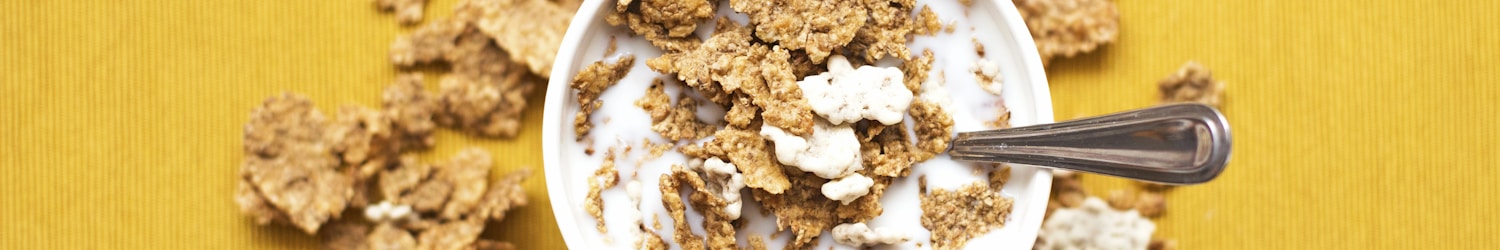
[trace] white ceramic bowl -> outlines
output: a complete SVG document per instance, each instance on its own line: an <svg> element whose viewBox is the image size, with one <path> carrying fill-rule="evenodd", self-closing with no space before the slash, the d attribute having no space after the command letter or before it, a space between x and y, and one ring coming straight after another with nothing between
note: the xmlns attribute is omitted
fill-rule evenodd
<svg viewBox="0 0 1500 250"><path fill-rule="evenodd" d="M673 228L661 205L655 182L674 163L682 163L687 159L673 152L661 158L635 165L643 153L640 141L645 137L657 142L667 141L648 129L649 117L631 102L642 95L653 78L672 79L645 67L645 60L659 56L660 52L638 37L630 37L625 29L608 25L603 19L613 8L615 0L587 0L576 14L560 47L546 93L543 135L543 147L546 181L554 214L568 247L578 249L631 248L638 218L651 225L654 213L666 227L655 232L670 242ZM1043 69L1028 30L1010 1L976 1L967 10L953 1L918 0L918 5L931 5L946 23L957 18L968 19L957 23L954 33L941 33L934 37L917 36L910 43L914 55L929 47L937 53L932 75L945 74L954 102L950 111L954 116L957 131L985 130L981 124L998 114L998 99L1012 111L1012 125L1021 126L1052 122L1051 101ZM932 188L953 188L982 179L965 163L953 161L944 155L915 166L913 174L894 183L881 200L886 212L869 224L897 228L913 234L914 239L898 248L930 248L929 233L919 225L920 210L915 176L926 175ZM1051 172L1040 168L1018 166L1013 169L1011 181L1003 187L1002 194L1017 201L1005 226L968 242L970 249L1030 249L1043 218L1051 182ZM573 119L578 109L575 93L568 86L574 75L586 65L601 60L611 61L620 54L633 54L638 58L629 75L604 93L605 106L593 114L594 130L591 134L597 154L587 155L573 132ZM620 187L604 191L608 234L602 234L595 229L595 219L583 210L588 178L600 165L605 151L612 145L622 146L629 144L637 149L617 159L622 179ZM967 69L979 57L974 53L971 38L984 44L987 59L999 64L1005 83L1004 95L998 98L979 89ZM743 245L748 234L764 235L774 230L774 218L762 217L747 192L744 215L747 224L738 237ZM642 199L639 209L645 214L632 213L624 190L625 182L632 179L641 181ZM711 121L721 120L722 112L708 101L699 117ZM701 217L689 210L690 221L696 234L702 235ZM605 48L612 35L618 39L618 53L605 56ZM735 18L743 23L745 18L722 5L718 14ZM785 234L770 242L773 249L780 248L789 237ZM817 250L834 245L826 232ZM700 26L699 34L706 36L712 27ZM669 94L676 96L677 87L668 86ZM885 60L876 65L893 65L895 61Z"/></svg>

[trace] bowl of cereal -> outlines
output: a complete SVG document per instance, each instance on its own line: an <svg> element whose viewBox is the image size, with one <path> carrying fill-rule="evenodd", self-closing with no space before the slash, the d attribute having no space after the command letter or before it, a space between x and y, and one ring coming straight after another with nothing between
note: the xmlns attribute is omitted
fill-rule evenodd
<svg viewBox="0 0 1500 250"><path fill-rule="evenodd" d="M564 239L570 248L855 248L877 246L950 249L963 248L1030 249L1044 216L1052 173L1032 166L959 162L944 153L955 133L1052 122L1051 102L1041 62L1026 26L1011 2L892 0L832 1L585 0L568 29L552 70L547 92L543 139L545 172L551 202Z"/></svg>

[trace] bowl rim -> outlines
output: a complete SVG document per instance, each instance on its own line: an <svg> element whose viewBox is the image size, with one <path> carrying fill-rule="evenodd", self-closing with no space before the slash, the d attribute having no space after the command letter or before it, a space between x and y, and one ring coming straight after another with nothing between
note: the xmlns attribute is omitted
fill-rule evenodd
<svg viewBox="0 0 1500 250"><path fill-rule="evenodd" d="M575 217L571 212L561 170L559 149L562 130L562 123L573 66L583 39L590 28L601 27L590 25L607 6L608 0L585 0L572 18L556 55L545 93L542 139L544 176L553 215L566 246L585 246ZM1036 124L1053 123L1054 117L1050 89L1038 51L1034 49L1020 49L1021 65L1032 85L1033 108ZM1018 10L1013 4L1004 4L998 0L989 0L1006 23L1004 32L1009 32L1019 48L1035 48L1035 43ZM1026 238L1035 238L1046 213L1046 202L1031 202L1027 211L1040 211L1032 216L1017 218L1007 226L1019 226ZM1031 177L1031 185L1025 194L1029 197L1049 197L1053 173L1048 168L1038 168ZM1033 242L1023 242L1024 249L1030 249Z"/></svg>

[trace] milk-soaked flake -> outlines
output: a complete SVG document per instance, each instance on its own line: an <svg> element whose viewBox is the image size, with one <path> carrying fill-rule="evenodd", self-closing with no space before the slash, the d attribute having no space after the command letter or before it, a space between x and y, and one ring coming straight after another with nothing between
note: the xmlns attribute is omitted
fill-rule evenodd
<svg viewBox="0 0 1500 250"><path fill-rule="evenodd" d="M861 66L856 69L842 56L835 55L830 58L828 64L829 72L806 77L798 83L813 111L835 125L857 122L862 119L876 120L883 124L890 125L900 122L913 97L912 91L905 87L903 74L899 68L888 67Z"/></svg>

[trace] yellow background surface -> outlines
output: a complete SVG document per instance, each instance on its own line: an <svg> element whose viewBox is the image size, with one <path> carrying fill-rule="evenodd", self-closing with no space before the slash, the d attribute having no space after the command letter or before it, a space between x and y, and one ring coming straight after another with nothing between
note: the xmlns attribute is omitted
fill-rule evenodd
<svg viewBox="0 0 1500 250"><path fill-rule="evenodd" d="M1230 169L1210 184L1176 189L1169 196L1170 209L1157 236L1177 239L1185 249L1403 249L1490 248L1500 244L1500 185L1500 122L1500 14L1496 1L1136 1L1121 1L1122 30L1119 42L1091 55L1057 61L1049 71L1057 119L1064 120L1150 106L1158 100L1154 84L1187 60L1199 60L1229 85L1226 108L1236 138ZM249 111L267 97L285 91L304 93L329 114L342 104L377 105L380 91L396 73L386 60L388 44L403 28L364 0L298 1L168 1L0 1L0 106L0 249L71 248L221 249L226 248L315 248L317 239L287 227L260 227L239 213L231 198L241 157L241 132ZM540 170L540 97L523 115L527 126L516 141L473 139L444 129L439 135L440 146L422 157L443 160L464 145L483 146L498 154L497 173L524 167ZM526 249L563 248L547 202L543 178L539 173L525 185L533 202L489 229L485 237L511 241ZM1091 175L1085 179L1094 194L1131 187L1127 181ZM428 17L446 15L454 0L429 4Z"/></svg>

